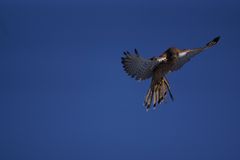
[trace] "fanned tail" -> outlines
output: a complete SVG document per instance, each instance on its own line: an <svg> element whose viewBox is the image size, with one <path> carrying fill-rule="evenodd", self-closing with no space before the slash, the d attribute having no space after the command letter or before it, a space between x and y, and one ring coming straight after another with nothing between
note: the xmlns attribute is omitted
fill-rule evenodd
<svg viewBox="0 0 240 160"><path fill-rule="evenodd" d="M166 78L164 76L161 81L157 82L155 82L152 80L150 87L145 98L144 104L147 110L149 109L153 101L153 107L155 108L157 104L158 104L162 103L165 99L168 91L170 96L170 97L172 100L174 99L172 93L171 93L169 84Z"/></svg>

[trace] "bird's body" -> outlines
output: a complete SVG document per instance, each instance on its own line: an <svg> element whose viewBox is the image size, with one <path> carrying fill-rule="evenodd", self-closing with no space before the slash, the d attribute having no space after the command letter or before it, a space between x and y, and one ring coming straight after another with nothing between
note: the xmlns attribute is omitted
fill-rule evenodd
<svg viewBox="0 0 240 160"><path fill-rule="evenodd" d="M166 75L170 72L178 70L180 68L192 58L204 50L213 46L219 41L220 37L217 37L211 41L204 46L199 48L191 49L185 49L181 50L173 47L168 49L159 56L148 59L142 58L138 53L135 48L135 55L128 52L124 52L125 56L122 59L122 63L125 70L129 75L138 80L144 80L150 78L152 78L150 87L145 98L144 104L148 110L153 100L153 106L155 107L157 103L161 103L166 97L168 91L172 100L173 98L170 89L169 83L166 78Z"/></svg>

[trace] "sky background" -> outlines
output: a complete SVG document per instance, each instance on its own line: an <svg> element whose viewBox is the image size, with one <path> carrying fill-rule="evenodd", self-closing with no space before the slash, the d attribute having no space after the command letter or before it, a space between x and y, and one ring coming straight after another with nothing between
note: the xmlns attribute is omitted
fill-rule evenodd
<svg viewBox="0 0 240 160"><path fill-rule="evenodd" d="M147 1L149 0L119 1L42 0L34 1L1 0L0 5L0 150L0 160L97 160L144 160L148 159L155 160L197 159L240 160L240 111L239 92L240 46L239 42L240 32L240 1L222 0L203 0L199 1L181 0ZM138 82L130 78L122 69L121 60L122 52L127 50L132 51L137 48L142 56L147 57L158 56L169 47L190 48L199 47L221 34L220 43L195 58L187 64L179 71L169 74L168 78L175 98L174 102L169 101L156 109L146 112L142 104L149 85L150 81Z"/></svg>

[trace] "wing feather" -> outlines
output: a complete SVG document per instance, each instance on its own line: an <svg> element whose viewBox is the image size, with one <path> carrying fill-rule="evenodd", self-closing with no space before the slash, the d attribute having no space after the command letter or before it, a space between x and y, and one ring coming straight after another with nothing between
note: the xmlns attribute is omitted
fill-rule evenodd
<svg viewBox="0 0 240 160"><path fill-rule="evenodd" d="M185 54L187 55L182 57L184 58L180 58L180 60L172 67L171 71L175 71L179 69L193 57L194 57L205 50L212 47L216 45L220 39L220 36L216 37L205 45L205 46L198 48L193 49L189 49L183 50L184 51L178 54Z"/></svg>
<svg viewBox="0 0 240 160"><path fill-rule="evenodd" d="M124 56L122 57L122 61L123 67L128 74L137 80L144 80L149 78L152 76L152 72L155 67L160 63L161 63L157 58L153 58L149 59L144 58L139 55L136 49L135 50L135 54L132 54L128 52L124 52Z"/></svg>
<svg viewBox="0 0 240 160"><path fill-rule="evenodd" d="M205 48L196 48L194 49L188 49L183 51L182 53L186 53L187 55L182 58L178 59L180 60L178 61L177 62L172 68L171 71L175 71L179 69L185 64L189 61L191 60L191 58L202 52ZM179 54L181 54L180 52Z"/></svg>

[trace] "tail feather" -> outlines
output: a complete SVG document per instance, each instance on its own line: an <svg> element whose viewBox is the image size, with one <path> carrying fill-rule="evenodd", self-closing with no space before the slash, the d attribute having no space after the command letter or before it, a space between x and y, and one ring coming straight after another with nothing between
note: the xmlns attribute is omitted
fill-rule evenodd
<svg viewBox="0 0 240 160"><path fill-rule="evenodd" d="M156 106L157 96L157 91L158 85L155 85L154 88L153 96L154 102L153 100L154 108Z"/></svg>
<svg viewBox="0 0 240 160"><path fill-rule="evenodd" d="M152 98L153 92L151 87L150 87L145 98L144 105L145 105L147 109L149 109L152 102Z"/></svg>
<svg viewBox="0 0 240 160"><path fill-rule="evenodd" d="M166 78L164 76L161 81L156 83L157 82L152 81L152 82L145 98L144 105L145 105L147 110L149 109L153 101L153 107L155 108L157 104L158 104L164 101L166 97L168 91L172 100L173 100L173 98L172 94L170 90L169 84Z"/></svg>
<svg viewBox="0 0 240 160"><path fill-rule="evenodd" d="M159 103L163 101L163 95L162 97L163 93L162 95L163 88L162 90L161 87L158 87L158 95L159 93L158 102L156 103L161 104Z"/></svg>
<svg viewBox="0 0 240 160"><path fill-rule="evenodd" d="M174 101L174 98L171 92L169 83L168 82L166 78L165 77L164 83L165 83L169 93L171 100Z"/></svg>
<svg viewBox="0 0 240 160"><path fill-rule="evenodd" d="M155 90L156 93L156 102L155 101L154 103L156 107L156 103L157 102L158 103L160 95L160 91L159 93L160 89L160 87L158 85L156 88L156 92Z"/></svg>

